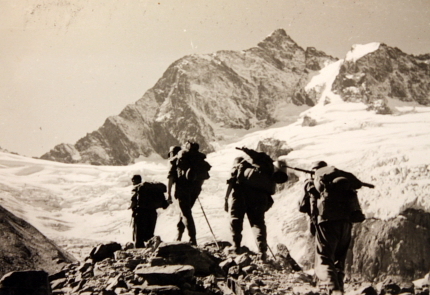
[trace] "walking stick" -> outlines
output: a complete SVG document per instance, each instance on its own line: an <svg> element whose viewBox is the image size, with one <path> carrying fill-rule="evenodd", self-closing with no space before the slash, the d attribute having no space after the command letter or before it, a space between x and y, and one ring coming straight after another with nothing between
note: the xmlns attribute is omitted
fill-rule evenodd
<svg viewBox="0 0 430 295"><path fill-rule="evenodd" d="M266 240L267 247L269 251L275 260L276 260L276 256L274 254L272 250L268 244ZM255 242L255 243L258 249L258 243L257 238L254 234Z"/></svg>
<svg viewBox="0 0 430 295"><path fill-rule="evenodd" d="M274 259L276 260L276 257L273 252L269 245L267 243L267 246Z"/></svg>
<svg viewBox="0 0 430 295"><path fill-rule="evenodd" d="M215 236L208 219L206 215L200 200L198 196L197 199L199 202L201 209L206 220L213 237L216 245L217 245L218 250L220 250L220 246L218 244Z"/></svg>

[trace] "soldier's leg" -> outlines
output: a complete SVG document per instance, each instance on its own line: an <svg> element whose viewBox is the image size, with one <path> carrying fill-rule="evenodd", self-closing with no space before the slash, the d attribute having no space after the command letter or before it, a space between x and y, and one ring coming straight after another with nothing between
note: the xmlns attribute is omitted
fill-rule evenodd
<svg viewBox="0 0 430 295"><path fill-rule="evenodd" d="M342 232L338 221L329 221L321 223L316 226L315 245L315 272L319 280L320 288L325 288L330 293L336 290L341 290L341 284L339 283L338 272L336 268L335 261L336 261L335 256Z"/></svg>
<svg viewBox="0 0 430 295"><path fill-rule="evenodd" d="M138 214L134 216L133 238L135 245L136 248L141 248L145 247L143 235L143 219L141 214Z"/></svg>
<svg viewBox="0 0 430 295"><path fill-rule="evenodd" d="M196 231L194 219L192 213L192 209L200 194L201 193L203 181L195 181L188 184L188 200L189 202L187 206L188 206L189 210L187 208L187 217L184 218L190 239L190 243L193 245L197 245L196 236Z"/></svg>
<svg viewBox="0 0 430 295"><path fill-rule="evenodd" d="M182 239L183 234L185 230L185 226L183 220L182 211L181 209L181 214L180 212L179 217L177 225L177 236L176 241L181 241ZM180 200L186 197L186 196L184 193L184 185L179 182L177 184L176 182L175 197L175 198L178 202L178 206L180 207Z"/></svg>
<svg viewBox="0 0 430 295"><path fill-rule="evenodd" d="M190 237L190 242L195 245L196 243L196 232L194 220L192 214L192 210L191 203L189 199L190 198L181 198L183 199L179 199L179 205L181 212L181 220L184 226L184 228L187 228L189 237ZM178 228L179 230L179 225Z"/></svg>
<svg viewBox="0 0 430 295"><path fill-rule="evenodd" d="M145 213L145 223L143 233L143 239L145 242L149 240L154 236L155 226L156 226L157 214L156 210L147 210Z"/></svg>
<svg viewBox="0 0 430 295"><path fill-rule="evenodd" d="M338 246L336 250L335 257L335 266L337 271L337 275L340 288L342 292L344 291L345 263L347 255L351 240L352 228L352 223L348 222L343 222L340 226L341 235L340 237Z"/></svg>
<svg viewBox="0 0 430 295"><path fill-rule="evenodd" d="M254 235L256 239L259 252L262 256L263 260L265 260L267 249L267 231L265 221L265 208L260 208L260 206L252 206L254 207L248 206L251 208L247 208L247 216Z"/></svg>
<svg viewBox="0 0 430 295"><path fill-rule="evenodd" d="M231 230L235 251L239 252L241 247L242 233L243 227L243 223L245 212L245 205L241 197L234 193L233 193L230 210L230 232Z"/></svg>

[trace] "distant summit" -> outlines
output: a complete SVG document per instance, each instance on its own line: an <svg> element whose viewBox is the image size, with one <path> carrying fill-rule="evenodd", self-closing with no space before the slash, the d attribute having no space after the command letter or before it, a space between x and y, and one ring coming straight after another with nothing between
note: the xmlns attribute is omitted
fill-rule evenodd
<svg viewBox="0 0 430 295"><path fill-rule="evenodd" d="M282 29L277 29L255 47L241 51L219 51L212 54L188 55L171 64L155 85L150 89L134 104L127 105L119 115L107 118L102 127L80 139L76 144L61 144L42 156L43 159L69 163L87 163L97 165L126 165L132 163L141 156L149 156L154 153L165 157L167 149L172 145L179 145L189 138L198 141L204 153L214 151L213 143L225 139L223 130L234 129L266 128L278 122L291 122L303 111L315 105L321 98L323 89L307 87L312 78L320 73L323 68L339 60L311 47L303 49ZM391 99L425 105L429 104L430 88L429 59L425 56L412 56L383 44L374 51L356 59L346 59L342 64L331 90L345 101L360 101L369 105L369 109L374 109L381 113L390 113L389 103Z"/></svg>

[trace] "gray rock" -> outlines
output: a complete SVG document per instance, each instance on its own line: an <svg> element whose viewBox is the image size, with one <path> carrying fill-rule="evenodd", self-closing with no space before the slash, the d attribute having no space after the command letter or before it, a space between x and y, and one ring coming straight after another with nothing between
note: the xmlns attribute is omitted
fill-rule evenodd
<svg viewBox="0 0 430 295"><path fill-rule="evenodd" d="M150 285L179 285L187 281L189 281L193 278L195 271L193 266L189 265L172 265L160 266L148 267L145 265L138 265L134 271L135 275L141 277Z"/></svg>
<svg viewBox="0 0 430 295"><path fill-rule="evenodd" d="M11 272L3 276L0 282L0 294L3 295L51 295L51 289L50 284L48 278L48 274L44 271L17 271L15 272Z"/></svg>
<svg viewBox="0 0 430 295"><path fill-rule="evenodd" d="M161 257L167 260L168 264L184 264L193 266L197 275L206 276L215 273L220 270L217 262L207 253L193 246L188 243L180 242L175 242L171 243L161 243L155 253L157 257Z"/></svg>
<svg viewBox="0 0 430 295"><path fill-rule="evenodd" d="M107 258L114 258L114 253L117 251L122 249L121 245L119 243L115 242L110 242L112 243L105 244L101 244L92 249L90 256L93 262L98 262L103 260Z"/></svg>
<svg viewBox="0 0 430 295"><path fill-rule="evenodd" d="M151 286L147 286L140 288L139 288L143 293L169 295L182 295L182 291L181 290L178 286L172 285L166 285L162 286L158 285L149 285Z"/></svg>

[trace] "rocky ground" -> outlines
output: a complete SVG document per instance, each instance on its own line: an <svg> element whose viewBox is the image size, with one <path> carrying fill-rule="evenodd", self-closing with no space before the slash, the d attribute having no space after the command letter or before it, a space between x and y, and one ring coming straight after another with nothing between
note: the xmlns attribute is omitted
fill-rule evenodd
<svg viewBox="0 0 430 295"><path fill-rule="evenodd" d="M269 295L288 294L322 294L325 290L319 290L316 286L314 277L301 269L289 255L285 246L281 245L264 261L254 253L243 247L241 255L231 253L228 242L223 242L208 244L196 248L186 243L179 242L171 243L163 243L158 237L154 237L146 248L135 249L132 244L122 246L117 243L102 244L91 250L87 258L80 262L69 264L60 272L49 277L52 294L112 295L119 294L133 295L140 294L185 294L189 295L208 294L235 294L239 295L252 294L265 294ZM415 293L412 282L409 286L400 286L391 282L377 286L364 282L348 282L346 293L353 294ZM389 292L386 286L391 286Z"/></svg>

